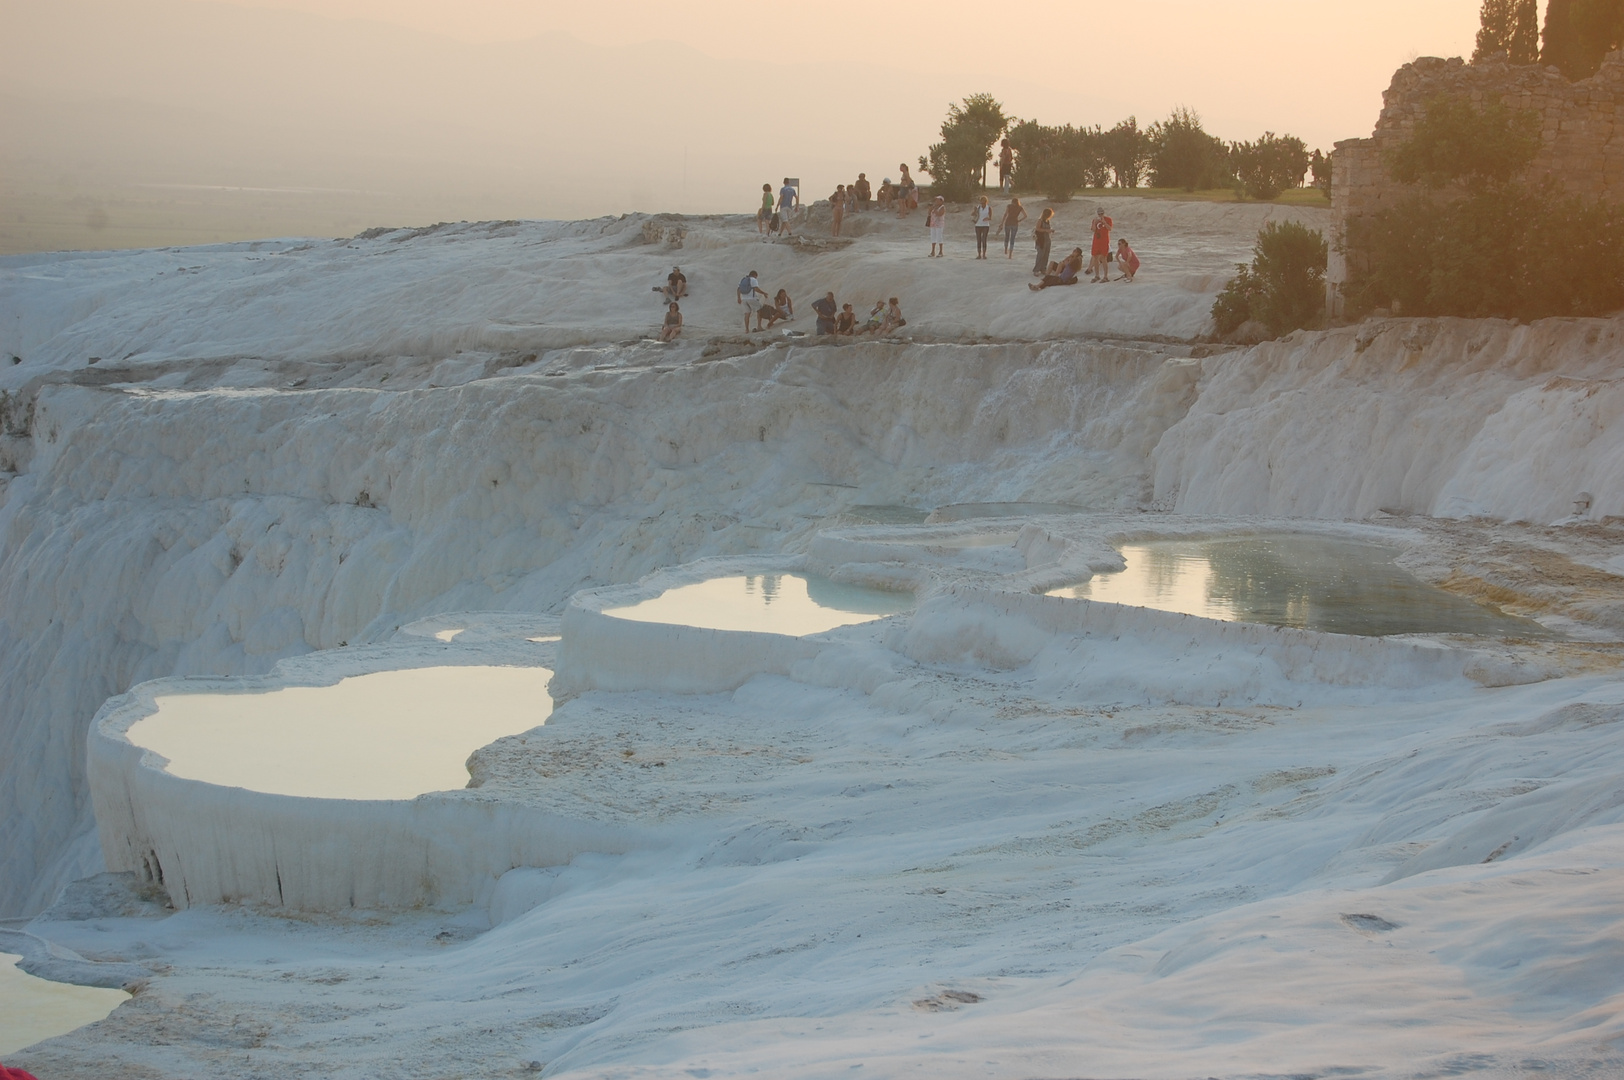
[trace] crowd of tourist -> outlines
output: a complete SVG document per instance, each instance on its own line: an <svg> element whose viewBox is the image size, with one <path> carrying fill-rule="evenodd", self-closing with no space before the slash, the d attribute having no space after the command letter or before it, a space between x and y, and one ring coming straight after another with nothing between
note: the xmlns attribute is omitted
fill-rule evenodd
<svg viewBox="0 0 1624 1080"><path fill-rule="evenodd" d="M865 320L859 317L852 303L840 304L832 291L810 304L815 317L815 333L819 335L856 336L870 333L887 334L906 325L898 297L876 301ZM759 272L752 270L741 279L736 289L736 303L743 308L743 329L746 334L771 329L780 321L793 321L795 317L794 304L787 290L781 288L772 296L761 286Z"/></svg>
<svg viewBox="0 0 1624 1080"><path fill-rule="evenodd" d="M1031 274L1038 280L1027 285L1034 292L1082 283L1135 282L1141 261L1125 238L1118 237L1112 246L1114 222L1100 207L1089 223L1088 249L1074 247L1064 259L1050 260L1056 226L1054 208L1045 207L1031 227L1035 255ZM848 214L862 214L877 210L905 218L920 206L919 190L906 163L899 165L899 180L885 177L876 190L864 172L849 184L839 184L829 198L831 236L840 237ZM1009 197L1000 214L985 194L978 197L969 210L977 261L988 259L992 229L1002 230L1005 260L1014 260L1022 224L1030 218L1019 197L1011 196L1012 158L1006 139L998 158L1000 191ZM869 333L886 334L906 325L897 297L876 301L866 317L860 316L852 303L838 304L832 292L812 303L818 335L856 336ZM758 233L766 240L793 237L804 215L798 180L786 177L775 194L772 184L764 182L757 217ZM771 296L761 287L758 274L752 270L739 284L736 301L744 308L743 327L747 334L795 320L794 303L784 288ZM669 343L683 331L683 318L678 301L687 295L687 278L674 266L665 286L655 287L668 308L658 338ZM931 259L946 257L949 208L944 197L937 195L925 209Z"/></svg>

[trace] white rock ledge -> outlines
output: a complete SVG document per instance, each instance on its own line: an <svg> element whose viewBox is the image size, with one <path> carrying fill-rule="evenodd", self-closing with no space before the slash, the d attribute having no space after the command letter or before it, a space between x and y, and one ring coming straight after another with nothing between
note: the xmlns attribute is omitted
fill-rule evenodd
<svg viewBox="0 0 1624 1080"><path fill-rule="evenodd" d="M499 877L512 868L563 865L585 852L623 853L654 842L650 831L571 817L471 790L428 793L409 800L358 800L292 797L223 786L171 775L162 756L132 743L126 735L132 724L156 711L156 697L181 693L267 691L295 685L326 686L358 671L345 669L325 679L288 676L247 679L170 678L145 683L105 703L92 723L86 751L90 789L107 869L133 872L164 887L176 908L238 901L309 911L456 906L487 901ZM365 672L390 669L387 650L381 650Z"/></svg>

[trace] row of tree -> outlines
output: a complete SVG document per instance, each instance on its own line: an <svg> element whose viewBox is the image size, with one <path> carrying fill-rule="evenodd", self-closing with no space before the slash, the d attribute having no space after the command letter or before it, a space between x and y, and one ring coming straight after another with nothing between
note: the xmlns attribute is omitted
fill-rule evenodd
<svg viewBox="0 0 1624 1080"><path fill-rule="evenodd" d="M1514 64L1542 63L1557 66L1571 80L1584 79L1596 73L1608 53L1624 47L1624 0L1548 0L1543 33L1540 28L1537 0L1483 0L1473 61L1506 53Z"/></svg>
<svg viewBox="0 0 1624 1080"><path fill-rule="evenodd" d="M1317 150L1311 155L1302 139L1267 132L1255 142L1228 143L1206 132L1198 114L1187 108L1176 109L1169 118L1142 129L1133 116L1109 129L1101 127L1052 126L1006 116L1001 104L989 94L975 94L950 107L940 138L918 162L933 180L933 190L957 202L968 199L984 186L995 145L1007 137L1015 155L1014 182L1018 191L1038 193L1060 202L1082 188L1137 188L1148 182L1153 187L1193 190L1233 187L1259 200L1271 200L1287 189L1301 186L1311 170L1315 184L1329 188L1329 159Z"/></svg>

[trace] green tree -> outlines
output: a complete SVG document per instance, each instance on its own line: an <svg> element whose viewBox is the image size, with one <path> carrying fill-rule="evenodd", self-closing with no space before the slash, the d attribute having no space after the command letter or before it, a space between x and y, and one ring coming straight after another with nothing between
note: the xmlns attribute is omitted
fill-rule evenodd
<svg viewBox="0 0 1624 1080"><path fill-rule="evenodd" d="M920 169L931 176L933 192L946 195L951 201L967 201L985 182L986 167L991 158L991 148L1004 134L1010 123L998 101L988 93L970 95L960 104L950 105L948 117L941 126L942 141L931 146L927 154L919 158Z"/></svg>
<svg viewBox="0 0 1624 1080"><path fill-rule="evenodd" d="M1103 135L1101 142L1102 156L1114 175L1115 186L1121 188L1137 188L1143 180L1150 160L1151 145L1148 135L1138 127L1137 118L1131 116Z"/></svg>
<svg viewBox="0 0 1624 1080"><path fill-rule="evenodd" d="M1332 157L1316 148L1310 160L1309 167L1313 186L1329 196L1332 188Z"/></svg>
<svg viewBox="0 0 1624 1080"><path fill-rule="evenodd" d="M1218 297L1212 312L1219 334L1230 334L1248 321L1261 322L1275 337L1318 324L1325 311L1325 276L1328 260L1328 245L1320 233L1297 222L1270 223L1258 234L1252 266L1238 265L1238 274Z"/></svg>
<svg viewBox="0 0 1624 1080"><path fill-rule="evenodd" d="M1541 146L1538 114L1512 111L1499 102L1491 102L1480 109L1465 97L1440 96L1429 102L1425 114L1409 136L1389 155L1388 164L1395 178L1404 183L1420 183L1435 189L1456 183L1471 187L1505 183L1522 172L1536 158Z"/></svg>
<svg viewBox="0 0 1624 1080"><path fill-rule="evenodd" d="M1178 107L1166 121L1158 121L1148 131L1151 148L1149 167L1154 186L1180 188L1187 191L1228 186L1233 176L1228 149L1224 143L1204 130L1200 116L1188 108Z"/></svg>
<svg viewBox="0 0 1624 1080"><path fill-rule="evenodd" d="M1570 81L1588 78L1596 73L1605 57L1611 52L1624 47L1624 0L1548 0L1541 62L1557 66Z"/></svg>
<svg viewBox="0 0 1624 1080"><path fill-rule="evenodd" d="M1533 64L1539 61L1539 33L1537 0L1483 0L1480 16L1480 25L1473 57L1474 63L1503 52L1507 54L1513 64Z"/></svg>
<svg viewBox="0 0 1624 1080"><path fill-rule="evenodd" d="M1271 132L1266 132L1258 141L1251 143L1237 143L1232 148L1232 157L1239 182L1248 197L1266 201L1275 199L1285 189L1300 187L1311 161L1305 143L1294 136L1277 137Z"/></svg>
<svg viewBox="0 0 1624 1080"><path fill-rule="evenodd" d="M1016 185L1020 191L1040 193L1054 201L1066 201L1081 187L1103 186L1111 171L1102 152L1103 134L1099 128L1054 127L1024 120L1008 130L1008 137L1017 156Z"/></svg>

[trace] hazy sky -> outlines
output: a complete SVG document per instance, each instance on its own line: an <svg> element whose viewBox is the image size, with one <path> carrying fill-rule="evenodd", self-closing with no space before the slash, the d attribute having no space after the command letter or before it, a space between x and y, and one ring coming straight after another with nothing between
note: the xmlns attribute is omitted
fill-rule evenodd
<svg viewBox="0 0 1624 1080"><path fill-rule="evenodd" d="M861 170L878 179L925 152L951 101L981 90L997 95L1011 114L1048 123L1111 124L1133 113L1146 125L1179 104L1197 108L1214 135L1251 140L1266 130L1299 135L1315 147L1370 133L1394 69L1414 56L1469 53L1480 0L1131 0L1119 4L1035 3L1005 13L989 3L825 0L810 6L721 0L622 0L614 4L519 0L0 0L0 170L122 183L346 188L412 198L427 216L583 216L632 210L749 211L762 182L799 174L818 198Z"/></svg>
<svg viewBox="0 0 1624 1080"><path fill-rule="evenodd" d="M611 6L547 0L227 0L244 6L277 7L387 22L473 42L513 41L560 31L604 46L672 40L718 58L779 59L793 63L856 61L899 74L964 74L965 94L997 82L1033 84L1070 96L1091 97L1142 117L1157 117L1177 103L1195 106L1230 138L1250 138L1266 128L1287 128L1319 145L1368 133L1393 70L1418 55L1469 55L1476 30L1480 0L1129 0L1125 3L1036 2L1018 5L1007 17L996 4L955 0L889 2L830 0L808 5L734 0L621 0ZM809 105L803 87L793 87L790 96L797 106ZM1013 110L1023 116L1036 112L1042 95L1034 100ZM775 99L772 87L758 88L763 103Z"/></svg>

